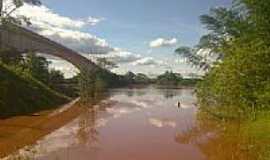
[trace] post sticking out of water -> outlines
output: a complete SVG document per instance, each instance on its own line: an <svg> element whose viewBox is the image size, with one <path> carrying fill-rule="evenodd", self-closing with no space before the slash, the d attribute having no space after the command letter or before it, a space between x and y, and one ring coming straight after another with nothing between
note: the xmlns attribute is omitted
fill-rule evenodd
<svg viewBox="0 0 270 160"><path fill-rule="evenodd" d="M179 100L177 104L179 109L180 107L181 109L181 102Z"/></svg>

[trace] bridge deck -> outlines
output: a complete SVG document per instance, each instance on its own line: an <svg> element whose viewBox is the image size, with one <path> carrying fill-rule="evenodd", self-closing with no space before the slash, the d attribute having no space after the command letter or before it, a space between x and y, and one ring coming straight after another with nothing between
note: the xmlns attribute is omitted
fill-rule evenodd
<svg viewBox="0 0 270 160"><path fill-rule="evenodd" d="M25 53L29 51L38 52L43 53L61 58L71 63L79 69L82 69L82 67L86 67L91 70L93 70L99 67L94 63L90 60L76 52L60 44L40 35L34 32L19 26L11 24L7 24L9 25L0 25L0 34L1 42L0 46L1 48L5 48L9 47L14 48L20 51Z"/></svg>

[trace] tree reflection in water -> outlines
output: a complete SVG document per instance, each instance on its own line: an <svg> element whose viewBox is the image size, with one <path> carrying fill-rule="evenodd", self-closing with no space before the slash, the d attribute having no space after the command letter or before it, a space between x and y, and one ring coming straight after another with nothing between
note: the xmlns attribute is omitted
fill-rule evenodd
<svg viewBox="0 0 270 160"><path fill-rule="evenodd" d="M114 103L110 101L108 101L102 102L102 100L106 99L110 96L109 93L106 93L93 98L89 103L85 104L85 102L82 106L84 111L83 112L79 118L79 129L77 135L78 141L80 144L84 144L86 147L90 147L92 148L97 146L98 142L98 138L99 134L97 130L99 124L98 120L99 116L98 118L99 113L106 110L106 108L110 107L112 105L108 103Z"/></svg>
<svg viewBox="0 0 270 160"><path fill-rule="evenodd" d="M258 160L260 156L261 148L259 147L263 144L259 144L251 137L246 135L243 131L242 126L240 121L231 121L223 122L215 120L208 115L200 111L197 116L197 119L195 127L192 127L183 132L176 135L174 140L178 143L183 144L192 144L198 147L203 154L207 157L207 160Z"/></svg>
<svg viewBox="0 0 270 160"><path fill-rule="evenodd" d="M140 96L144 96L147 92L147 90L139 89L133 88L135 89L126 90L123 92L122 93L126 95L128 97Z"/></svg>
<svg viewBox="0 0 270 160"><path fill-rule="evenodd" d="M79 122L79 129L77 134L78 142L87 146L87 147L91 147L95 145L98 141L98 133L96 129L97 109L84 109L86 110L81 116Z"/></svg>
<svg viewBox="0 0 270 160"><path fill-rule="evenodd" d="M171 99L177 96L181 96L182 94L182 92L178 90L174 89L159 89L158 91L165 97L163 98L170 99Z"/></svg>

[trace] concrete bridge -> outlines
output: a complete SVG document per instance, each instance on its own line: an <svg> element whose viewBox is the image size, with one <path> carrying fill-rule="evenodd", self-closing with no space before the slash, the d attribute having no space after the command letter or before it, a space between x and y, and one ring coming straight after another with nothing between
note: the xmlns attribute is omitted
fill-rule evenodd
<svg viewBox="0 0 270 160"><path fill-rule="evenodd" d="M74 51L62 45L42 36L29 30L19 26L12 24L0 25L0 43L1 41L0 47L3 48L14 48L23 53L30 52L28 51L43 53L49 55L55 56L65 60L69 62L75 66L80 70L82 69L86 69L92 71L99 68L97 65L85 57Z"/></svg>

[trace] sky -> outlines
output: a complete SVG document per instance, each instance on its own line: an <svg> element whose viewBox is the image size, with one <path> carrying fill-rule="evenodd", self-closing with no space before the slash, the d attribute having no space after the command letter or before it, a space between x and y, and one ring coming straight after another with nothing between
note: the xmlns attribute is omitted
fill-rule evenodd
<svg viewBox="0 0 270 160"><path fill-rule="evenodd" d="M45 36L79 52L88 57L105 57L117 63L119 67L113 71L117 73L123 74L128 71L139 72L154 76L169 70L186 75L200 72L189 65L180 57L174 54L174 50L180 46L195 46L201 36L207 32L200 23L199 18L200 15L208 13L211 7L226 6L231 6L231 0L75 0L41 0L42 6L34 6L30 4L25 5L14 14L17 15L27 15L31 20L32 24L31 29ZM77 72L71 65L58 59L53 59L52 66L65 72L65 76L70 76Z"/></svg>

